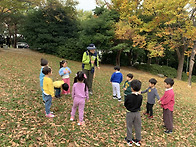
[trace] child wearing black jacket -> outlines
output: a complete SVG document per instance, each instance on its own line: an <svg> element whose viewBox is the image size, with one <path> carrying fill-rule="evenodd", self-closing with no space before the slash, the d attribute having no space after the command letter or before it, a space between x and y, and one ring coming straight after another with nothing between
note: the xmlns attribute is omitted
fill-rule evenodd
<svg viewBox="0 0 196 147"><path fill-rule="evenodd" d="M126 140L128 145L131 146L133 142L136 146L140 146L141 144L141 121L140 108L142 104L142 99L143 99L142 95L139 94L139 92L141 88L141 82L138 80L132 80L131 82L131 86L132 94L128 94L126 98L125 99L124 106L126 107L127 111L126 115L127 133L127 137L124 139ZM136 139L133 139L132 136L132 125L134 126L136 135Z"/></svg>

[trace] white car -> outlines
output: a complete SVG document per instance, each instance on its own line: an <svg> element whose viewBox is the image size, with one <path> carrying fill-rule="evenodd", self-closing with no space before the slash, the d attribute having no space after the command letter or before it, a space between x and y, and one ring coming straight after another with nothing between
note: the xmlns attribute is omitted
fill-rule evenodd
<svg viewBox="0 0 196 147"><path fill-rule="evenodd" d="M29 48L29 45L25 42L17 42L17 43L16 47L19 48Z"/></svg>

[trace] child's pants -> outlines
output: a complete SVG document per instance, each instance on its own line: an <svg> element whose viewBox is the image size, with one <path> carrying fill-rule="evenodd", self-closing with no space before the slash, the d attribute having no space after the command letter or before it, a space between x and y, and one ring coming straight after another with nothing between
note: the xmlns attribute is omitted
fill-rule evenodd
<svg viewBox="0 0 196 147"><path fill-rule="evenodd" d="M52 96L50 95L45 95L44 93L45 104L45 108L46 114L50 114L50 108L52 104Z"/></svg>
<svg viewBox="0 0 196 147"><path fill-rule="evenodd" d="M61 92L61 88L54 88L55 90L55 97L58 98L60 97Z"/></svg>
<svg viewBox="0 0 196 147"><path fill-rule="evenodd" d="M75 113L78 106L79 117L79 121L82 122L83 120L84 111L85 103L85 99L83 98L74 98L73 103L73 105L71 115L72 116L74 117L75 115Z"/></svg>
<svg viewBox="0 0 196 147"><path fill-rule="evenodd" d="M155 104L151 104L147 102L146 107L147 110L146 113L150 113L150 116L153 116L153 105Z"/></svg>
<svg viewBox="0 0 196 147"><path fill-rule="evenodd" d="M67 91L63 90L62 93L63 94L70 94L70 78L64 78L63 80L65 84L66 82L69 86L68 90Z"/></svg>
<svg viewBox="0 0 196 147"><path fill-rule="evenodd" d="M135 138L133 137L132 136L132 125L134 126L135 130L136 138L137 140L141 140L141 118L139 110L138 112L127 112L126 115L127 133L127 138L128 140L132 140L132 138Z"/></svg>
<svg viewBox="0 0 196 147"><path fill-rule="evenodd" d="M113 96L117 96L118 99L121 98L120 91L120 85L121 84L112 82L113 94Z"/></svg>
<svg viewBox="0 0 196 147"><path fill-rule="evenodd" d="M171 111L168 109L163 109L163 117L164 125L166 126L166 130L167 128L170 132L173 128L173 111Z"/></svg>

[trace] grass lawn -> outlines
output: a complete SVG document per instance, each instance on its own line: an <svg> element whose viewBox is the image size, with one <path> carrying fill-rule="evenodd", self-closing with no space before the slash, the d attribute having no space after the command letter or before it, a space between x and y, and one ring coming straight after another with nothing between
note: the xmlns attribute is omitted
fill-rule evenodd
<svg viewBox="0 0 196 147"><path fill-rule="evenodd" d="M111 76L114 71L112 65L101 65L101 69L97 71L93 87L94 91L94 95L90 97L90 101L86 103L84 118L86 125L81 127L77 125L78 117L78 113L76 113L76 121L70 122L70 115L72 104L72 100L71 96L63 96L59 99L53 99L51 109L55 114L55 118L51 119L45 117L44 112L44 106L42 103L41 91L39 86L40 60L42 57L47 59L53 71L53 81L62 79L58 74L60 58L53 56L39 53L24 49L8 49L6 50L0 49L0 145L3 146L86 146L122 146L120 147L127 146L124 138L126 135L126 131L125 116L126 112L122 102L120 103L116 100L112 100L112 87L109 81ZM169 135L163 133L164 129L162 127L162 109L157 102L154 106L154 119L148 119L144 116L142 116L142 146L149 146L153 147L160 146L171 147L196 146L195 130L196 126L195 111L196 113L196 85L194 82L191 89L187 87L187 82L179 81L175 80L174 88L175 96L174 119L174 130L173 134ZM147 73L130 68L122 67L121 71L124 77L123 83L125 82L126 74L130 72L134 75L134 78L142 81L142 90L148 87L148 80L153 77L159 81L156 86L160 96L162 96L164 92L164 79ZM72 84L76 72L81 70L81 62L68 61L68 66L71 68L72 72L70 79ZM147 95L145 93L144 96L141 113L145 112L145 107L147 99ZM123 95L123 89L120 94Z"/></svg>

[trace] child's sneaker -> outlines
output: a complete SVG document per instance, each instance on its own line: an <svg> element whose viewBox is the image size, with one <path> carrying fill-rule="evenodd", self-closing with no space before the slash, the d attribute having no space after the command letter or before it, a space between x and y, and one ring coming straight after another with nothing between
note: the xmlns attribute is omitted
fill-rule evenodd
<svg viewBox="0 0 196 147"><path fill-rule="evenodd" d="M172 130L167 130L165 131L164 132L164 133L169 134L173 133L172 132Z"/></svg>
<svg viewBox="0 0 196 147"><path fill-rule="evenodd" d="M49 113L50 114L46 115L46 117L51 118L55 117L54 116L53 114Z"/></svg>
<svg viewBox="0 0 196 147"><path fill-rule="evenodd" d="M71 116L70 121L73 121L74 120L74 116Z"/></svg>
<svg viewBox="0 0 196 147"><path fill-rule="evenodd" d="M143 113L144 115L149 116L149 113Z"/></svg>
<svg viewBox="0 0 196 147"><path fill-rule="evenodd" d="M132 142L137 146L141 146L141 141L136 139L133 139Z"/></svg>
<svg viewBox="0 0 196 147"><path fill-rule="evenodd" d="M79 127L80 126L84 125L84 121L80 122L78 122Z"/></svg>
<svg viewBox="0 0 196 147"><path fill-rule="evenodd" d="M132 146L132 142L133 144L132 140L128 140L126 136L125 138L125 142L126 141L128 146Z"/></svg>
<svg viewBox="0 0 196 147"><path fill-rule="evenodd" d="M51 114L54 114L52 113L54 112L50 111ZM46 111L43 112L46 114Z"/></svg>
<svg viewBox="0 0 196 147"><path fill-rule="evenodd" d="M118 98L118 101L121 102L121 98Z"/></svg>
<svg viewBox="0 0 196 147"><path fill-rule="evenodd" d="M117 97L115 96L113 96L113 99L117 99Z"/></svg>
<svg viewBox="0 0 196 147"><path fill-rule="evenodd" d="M148 116L149 119L152 119L154 117L152 116Z"/></svg>

